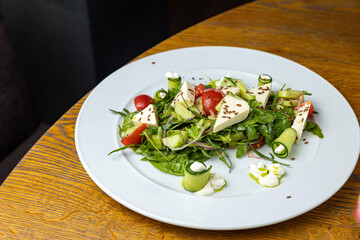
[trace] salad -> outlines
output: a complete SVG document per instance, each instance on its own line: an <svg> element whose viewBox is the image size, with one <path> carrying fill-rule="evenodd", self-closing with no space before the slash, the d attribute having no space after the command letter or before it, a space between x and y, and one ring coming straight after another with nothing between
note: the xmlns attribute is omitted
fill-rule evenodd
<svg viewBox="0 0 360 240"><path fill-rule="evenodd" d="M258 86L249 89L242 80L233 78L229 74L220 79L205 82L196 86L188 81L182 81L182 77L177 72L166 72L168 89L159 89L153 96L141 95L134 98L134 103L137 110L133 112L126 110L120 111L110 110L123 116L123 122L119 127L119 133L123 146L111 152L112 153L130 148L136 153L143 156L141 160L150 162L154 167L166 173L179 176L197 175L204 172L205 179L199 189L205 184L208 184L211 174L205 163L209 158L216 157L225 164L231 172L234 163L227 153L232 148L236 153L236 158L240 158L246 154L271 161L277 168L281 165L288 165L280 160L288 157L294 144L299 143L303 131L309 131L320 138L324 138L321 129L316 123L308 121L308 117L315 113L313 103L304 99L312 94L302 90L294 90L285 86L275 92L272 87L272 77L267 74L260 74L258 78ZM271 148L273 153L262 153L258 150L267 143ZM194 163L204 165L197 171L189 170ZM192 181L187 186L192 186ZM220 179L217 175L215 179Z"/></svg>

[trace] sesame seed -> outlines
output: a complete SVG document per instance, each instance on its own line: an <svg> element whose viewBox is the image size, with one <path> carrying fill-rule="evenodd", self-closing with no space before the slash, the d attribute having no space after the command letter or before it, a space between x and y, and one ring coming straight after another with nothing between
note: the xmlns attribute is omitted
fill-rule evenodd
<svg viewBox="0 0 360 240"><path fill-rule="evenodd" d="M303 144L308 144L310 142L307 141Z"/></svg>
<svg viewBox="0 0 360 240"><path fill-rule="evenodd" d="M292 159L291 157L291 160L295 160L294 156Z"/></svg>
<svg viewBox="0 0 360 240"><path fill-rule="evenodd" d="M239 104L236 104L236 106L241 107L243 105Z"/></svg>
<svg viewBox="0 0 360 240"><path fill-rule="evenodd" d="M288 199L292 197L290 196L285 197L288 198Z"/></svg>

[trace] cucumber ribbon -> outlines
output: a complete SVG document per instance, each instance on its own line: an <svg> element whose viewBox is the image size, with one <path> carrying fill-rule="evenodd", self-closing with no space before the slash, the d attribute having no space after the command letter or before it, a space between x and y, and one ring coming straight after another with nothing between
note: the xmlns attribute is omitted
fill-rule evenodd
<svg viewBox="0 0 360 240"><path fill-rule="evenodd" d="M283 132L274 142L273 140L272 147L271 145L274 155L275 155L280 158L286 158L290 152L293 144L294 144L296 137L296 130L293 128L288 128L283 131Z"/></svg>
<svg viewBox="0 0 360 240"><path fill-rule="evenodd" d="M192 192L195 192L200 190L205 187L209 180L211 175L210 169L213 167L211 165L207 170L205 164L201 162L205 167L205 170L203 170L199 172L195 172L191 170L191 165L195 162L192 162L187 165L185 169L184 186L185 190Z"/></svg>

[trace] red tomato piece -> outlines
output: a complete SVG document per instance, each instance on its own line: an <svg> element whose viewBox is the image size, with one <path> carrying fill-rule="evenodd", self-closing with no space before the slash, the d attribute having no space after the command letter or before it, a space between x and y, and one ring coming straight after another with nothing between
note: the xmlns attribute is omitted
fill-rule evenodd
<svg viewBox="0 0 360 240"><path fill-rule="evenodd" d="M200 84L196 87L195 92L195 97L197 98L201 96L202 96L203 93L206 88L205 87L203 84Z"/></svg>
<svg viewBox="0 0 360 240"><path fill-rule="evenodd" d="M250 145L255 149L257 149L265 145L265 138L264 137L260 137L262 138L257 142L253 144Z"/></svg>
<svg viewBox="0 0 360 240"><path fill-rule="evenodd" d="M134 103L137 110L141 110L145 109L148 105L154 103L154 99L147 95L143 94L144 95L140 95L136 97L135 96Z"/></svg>
<svg viewBox="0 0 360 240"><path fill-rule="evenodd" d="M206 114L208 115L212 115L212 113L216 115L217 113L216 109L215 108L222 99L223 97L222 93L218 91L214 90L209 90L205 92L203 92L202 97L202 102L203 108Z"/></svg>
<svg viewBox="0 0 360 240"><path fill-rule="evenodd" d="M308 101L303 103L299 106L301 107L305 105L306 104L310 104L310 106L308 116L309 118L312 114L314 109L313 105L311 101Z"/></svg>
<svg viewBox="0 0 360 240"><path fill-rule="evenodd" d="M146 124L142 124L137 128L130 134L122 139L121 142L125 146L133 144L140 144L142 139L142 136L140 135L147 127L147 125Z"/></svg>

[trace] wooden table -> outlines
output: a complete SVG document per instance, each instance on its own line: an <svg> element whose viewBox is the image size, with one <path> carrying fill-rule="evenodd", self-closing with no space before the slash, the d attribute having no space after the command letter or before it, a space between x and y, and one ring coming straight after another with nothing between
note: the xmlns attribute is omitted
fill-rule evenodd
<svg viewBox="0 0 360 240"><path fill-rule="evenodd" d="M218 239L359 239L359 229L356 225L353 215L360 189L360 163L344 186L331 198L323 204L309 212L291 220L271 226L247 230L222 232L197 230L174 226L156 221L135 213L111 199L98 188L85 172L78 158L74 143L74 129L77 115L86 96L59 119L34 146L22 160L0 188L0 239L193 239L197 238ZM295 61L313 70L325 78L343 94L354 110L359 121L360 115L360 0L337 1L305 0L301 1L287 0L268 1L263 0L240 6L187 29L157 45L137 58L168 50L185 47L209 45L235 46L256 49L280 55Z"/></svg>

